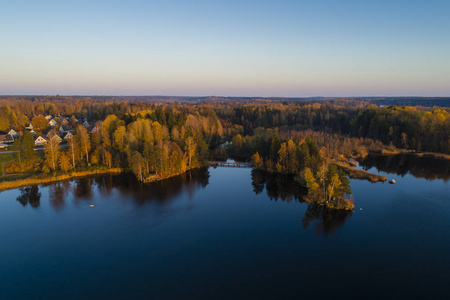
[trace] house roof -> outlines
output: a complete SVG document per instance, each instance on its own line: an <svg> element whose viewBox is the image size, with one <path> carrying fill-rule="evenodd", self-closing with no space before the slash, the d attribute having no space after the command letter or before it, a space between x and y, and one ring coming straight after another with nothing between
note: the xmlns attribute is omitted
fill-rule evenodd
<svg viewBox="0 0 450 300"><path fill-rule="evenodd" d="M35 141L40 138L45 140L45 138L40 135L37 135L33 136L33 138L34 142Z"/></svg>
<svg viewBox="0 0 450 300"><path fill-rule="evenodd" d="M63 131L68 132L68 131L72 131L74 130L72 126L70 125L62 125L64 126L60 126L62 127Z"/></svg>
<svg viewBox="0 0 450 300"><path fill-rule="evenodd" d="M12 135L8 134L7 134L3 141L6 142L14 142L14 137Z"/></svg>
<svg viewBox="0 0 450 300"><path fill-rule="evenodd" d="M68 132L64 135L64 139L68 139L72 137L74 135L70 132Z"/></svg>

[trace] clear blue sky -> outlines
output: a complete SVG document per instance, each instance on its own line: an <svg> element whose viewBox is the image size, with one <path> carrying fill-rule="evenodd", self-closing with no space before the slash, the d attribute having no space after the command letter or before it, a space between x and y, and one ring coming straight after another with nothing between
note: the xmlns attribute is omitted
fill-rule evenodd
<svg viewBox="0 0 450 300"><path fill-rule="evenodd" d="M346 1L342 0L316 1L195 1L93 1L42 1L0 0L0 94L129 95L211 95L234 96L362 96L385 95L450 96L450 1L382 1Z"/></svg>

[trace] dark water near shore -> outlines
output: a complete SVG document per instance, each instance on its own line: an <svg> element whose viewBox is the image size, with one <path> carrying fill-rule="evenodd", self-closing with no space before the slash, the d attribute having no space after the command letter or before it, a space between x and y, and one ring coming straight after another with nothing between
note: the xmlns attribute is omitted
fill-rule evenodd
<svg viewBox="0 0 450 300"><path fill-rule="evenodd" d="M354 213L325 210L299 201L304 191L287 177L275 177L242 168L214 168L197 170L176 178L144 186L127 176L105 176L0 192L0 299L81 299L186 298L349 298L450 298L450 256L450 184L443 168L434 175L426 166L407 168L393 161L366 160L361 166L395 179L396 185L351 180L356 208Z"/></svg>

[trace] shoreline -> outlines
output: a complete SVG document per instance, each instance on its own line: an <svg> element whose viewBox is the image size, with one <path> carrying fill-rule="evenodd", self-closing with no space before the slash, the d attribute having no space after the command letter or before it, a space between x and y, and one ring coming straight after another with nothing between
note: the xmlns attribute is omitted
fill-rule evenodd
<svg viewBox="0 0 450 300"><path fill-rule="evenodd" d="M418 152L413 150L399 149L395 150L379 149L369 149L369 153L371 154L375 154L385 156L406 155L412 155L418 157L424 157L428 158L446 160L450 160L450 155L448 154L433 152Z"/></svg>
<svg viewBox="0 0 450 300"><path fill-rule="evenodd" d="M58 182L72 179L77 178L81 178L88 177L93 175L116 174L121 174L124 170L120 168L112 168L110 169L99 169L84 171L75 171L68 174L59 175L55 176L51 176L43 178L36 178L36 176L25 179L16 180L3 182L0 182L0 192L3 191L22 187L27 186L38 185L42 184Z"/></svg>
<svg viewBox="0 0 450 300"><path fill-rule="evenodd" d="M92 176L97 175L103 175L110 174L117 175L125 173L125 170L121 168L113 168L109 169L98 169L86 171L77 171L66 174L41 178L35 178L40 175L36 175L29 178L9 181L0 182L0 192L7 190L18 188L26 186L31 186L43 184L52 183L74 179L79 178L83 178ZM182 172L180 172L163 177L154 175L142 181L144 184L149 183L160 181L174 177L179 176L191 170L198 168L205 167L203 166L194 166L196 167L189 168Z"/></svg>
<svg viewBox="0 0 450 300"><path fill-rule="evenodd" d="M184 174L187 172L198 168L206 167L209 165L199 165L201 166L196 166L191 168L187 168L185 171L179 172L169 175L165 176L155 175L150 176L141 182L145 183L143 184L150 183L160 181Z"/></svg>
<svg viewBox="0 0 450 300"><path fill-rule="evenodd" d="M381 182L385 182L387 179L387 177L382 175L374 174L367 171L354 168L355 167L348 166L342 163L336 162L331 162L335 165L340 168L345 172L347 173L350 178L355 179L367 180L371 182L372 183Z"/></svg>

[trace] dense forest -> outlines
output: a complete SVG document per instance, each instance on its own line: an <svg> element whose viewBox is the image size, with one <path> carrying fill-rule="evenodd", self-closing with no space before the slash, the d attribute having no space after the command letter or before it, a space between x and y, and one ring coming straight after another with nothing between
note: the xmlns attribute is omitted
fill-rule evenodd
<svg viewBox="0 0 450 300"><path fill-rule="evenodd" d="M251 161L256 168L274 174L289 174L308 189L307 200L334 208L353 209L353 203L346 197L351 193L348 177L335 163L343 159L365 157L370 149L405 149L445 153L450 153L450 121L449 108L417 106L379 106L368 103L379 99L373 99L358 101L354 99L338 99L320 102L280 101L284 99L248 99L240 101L210 97L202 99L183 99L175 97L132 97L133 101L117 101L122 97L84 97L44 96L34 97L4 96L0 101L0 133L4 138L12 130L18 134L9 140L8 149L14 151L13 159L2 164L2 174L58 174L95 168L118 168L132 173L141 181L151 181L169 177L206 164L210 160L233 158ZM38 150L36 139L42 137L43 152Z"/></svg>
<svg viewBox="0 0 450 300"><path fill-rule="evenodd" d="M277 128L282 131L311 129L351 137L369 138L381 142L386 145L392 145L399 148L445 153L450 153L450 119L449 108L396 106L380 107L373 105L359 108L331 105L313 104L275 104L253 105L219 106L215 108L218 115L223 121L225 126L242 130L243 134L252 134L254 130L260 127L265 128Z"/></svg>

